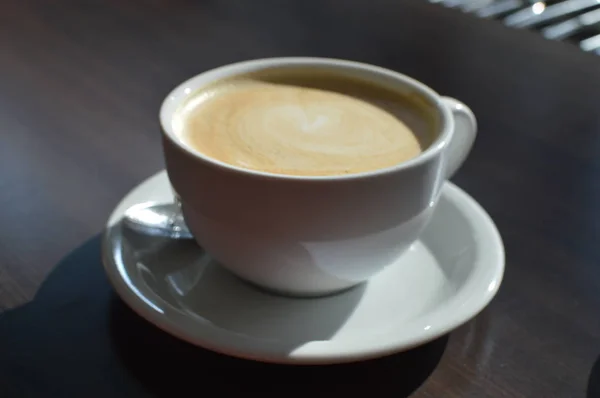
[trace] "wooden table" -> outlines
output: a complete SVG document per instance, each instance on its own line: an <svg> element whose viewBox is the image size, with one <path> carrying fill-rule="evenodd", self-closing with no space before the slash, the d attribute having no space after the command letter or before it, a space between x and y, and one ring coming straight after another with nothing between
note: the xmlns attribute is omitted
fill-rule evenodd
<svg viewBox="0 0 600 398"><path fill-rule="evenodd" d="M78 1L4 0L0 6L0 310L13 308L29 301L48 273L63 256L100 231L112 207L134 185L163 167L158 130L157 111L164 95L177 83L210 67L250 58L290 55L326 56L365 61L401 71L469 104L479 119L480 133L473 154L453 181L473 195L494 218L504 239L507 255L505 280L496 299L476 319L451 333L442 359L426 382L414 393L414 397L598 397L600 379L600 59L567 44L547 41L532 32L510 30L497 22L482 20L421 1L352 0L290 1L178 0Z"/></svg>

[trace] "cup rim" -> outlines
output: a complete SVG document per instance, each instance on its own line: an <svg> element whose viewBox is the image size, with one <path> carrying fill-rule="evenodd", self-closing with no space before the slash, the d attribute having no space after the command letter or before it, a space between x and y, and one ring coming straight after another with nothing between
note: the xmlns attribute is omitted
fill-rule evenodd
<svg viewBox="0 0 600 398"><path fill-rule="evenodd" d="M401 73L385 68L361 62L333 58L313 57L274 57L272 58L260 58L232 63L208 70L185 80L170 91L161 104L159 115L162 134L173 144L186 153L210 166L217 168L223 171L260 178L280 180L323 181L353 180L385 175L417 167L429 161L439 155L449 143L453 128L453 120L449 110L443 103L439 94L429 87L415 79ZM278 66L317 66L339 67L356 70L367 74L383 76L400 82L410 87L425 97L432 103L439 114L440 120L439 134L426 150L417 156L408 160L389 167L362 172L340 175L293 175L273 173L240 167L215 159L189 147L174 133L171 120L178 107L193 91L190 86L200 87L213 81L241 74Z"/></svg>

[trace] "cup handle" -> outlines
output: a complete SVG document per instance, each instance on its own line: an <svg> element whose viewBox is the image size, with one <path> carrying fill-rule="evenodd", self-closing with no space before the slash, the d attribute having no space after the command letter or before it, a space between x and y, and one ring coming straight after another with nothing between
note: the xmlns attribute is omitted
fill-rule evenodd
<svg viewBox="0 0 600 398"><path fill-rule="evenodd" d="M442 97L442 102L449 108L453 115L454 121L454 133L445 154L445 174L447 179L452 177L464 162L471 149L477 134L477 122L475 116L468 106L453 98L449 97Z"/></svg>

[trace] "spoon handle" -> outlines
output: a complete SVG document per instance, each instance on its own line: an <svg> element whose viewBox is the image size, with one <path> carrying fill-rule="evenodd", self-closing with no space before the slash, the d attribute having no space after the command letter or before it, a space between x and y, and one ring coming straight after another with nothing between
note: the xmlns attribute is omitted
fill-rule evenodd
<svg viewBox="0 0 600 398"><path fill-rule="evenodd" d="M174 239L194 239L186 224L181 209L181 201L176 197L172 203L143 203L133 206L126 211L123 220L126 226L135 231L146 235L166 237Z"/></svg>

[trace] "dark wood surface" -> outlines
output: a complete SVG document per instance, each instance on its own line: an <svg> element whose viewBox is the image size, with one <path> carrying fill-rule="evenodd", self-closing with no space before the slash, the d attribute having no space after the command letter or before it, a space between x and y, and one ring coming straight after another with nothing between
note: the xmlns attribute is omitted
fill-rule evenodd
<svg viewBox="0 0 600 398"><path fill-rule="evenodd" d="M420 1L351 0L289 1L177 0L80 1L4 0L0 5L0 310L12 309L29 301L59 259L101 231L110 210L132 186L163 167L156 114L163 96L177 83L211 67L248 58L290 55L329 56L363 61L395 69L421 80L443 94L454 96L470 105L480 121L480 134L471 156L454 181L475 197L494 218L504 239L507 255L505 280L495 301L473 321L450 334L443 356L431 375L413 395L419 397L598 397L600 337L600 59L566 44L546 41L535 33L504 28L500 23L478 19Z"/></svg>

